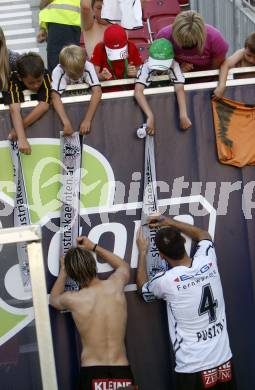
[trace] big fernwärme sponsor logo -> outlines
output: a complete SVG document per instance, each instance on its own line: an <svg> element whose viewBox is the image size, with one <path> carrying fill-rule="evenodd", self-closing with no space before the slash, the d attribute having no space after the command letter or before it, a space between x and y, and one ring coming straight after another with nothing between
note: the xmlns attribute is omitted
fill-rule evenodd
<svg viewBox="0 0 255 390"><path fill-rule="evenodd" d="M218 274L217 270L212 268L214 263L210 262L201 267L195 274L182 274L178 276L174 279L175 284L176 282L176 287L178 291L185 290L197 286L197 285L202 283L207 280L208 280L217 276Z"/></svg>

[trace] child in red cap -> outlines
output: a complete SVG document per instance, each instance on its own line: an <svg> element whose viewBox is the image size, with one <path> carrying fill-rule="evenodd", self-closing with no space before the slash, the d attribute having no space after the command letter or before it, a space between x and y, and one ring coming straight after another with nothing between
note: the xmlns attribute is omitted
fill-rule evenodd
<svg viewBox="0 0 255 390"><path fill-rule="evenodd" d="M132 78L136 77L137 72L139 67L142 63L138 50L134 44L128 40L125 30L120 26L116 24L113 24L106 29L104 35L104 41L97 44L94 50L91 60L95 67L99 80L108 80ZM114 88L114 90L120 90L118 89Z"/></svg>

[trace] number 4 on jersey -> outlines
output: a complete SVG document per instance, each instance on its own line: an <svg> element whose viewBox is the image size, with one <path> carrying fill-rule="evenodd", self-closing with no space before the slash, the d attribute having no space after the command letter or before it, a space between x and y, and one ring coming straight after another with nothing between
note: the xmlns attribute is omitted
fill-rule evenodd
<svg viewBox="0 0 255 390"><path fill-rule="evenodd" d="M216 309L218 305L218 301L213 299L214 298L210 283L202 287L202 294L200 302L200 305L198 310L199 316L208 313L209 317L209 323L215 322L217 318L216 315Z"/></svg>

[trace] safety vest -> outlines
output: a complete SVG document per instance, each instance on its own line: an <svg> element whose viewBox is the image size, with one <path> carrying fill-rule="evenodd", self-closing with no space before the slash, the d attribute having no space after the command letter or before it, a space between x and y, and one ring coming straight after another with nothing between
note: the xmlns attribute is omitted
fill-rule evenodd
<svg viewBox="0 0 255 390"><path fill-rule="evenodd" d="M53 0L50 4L40 11L39 16L39 22L40 28L43 28L47 30L47 23L54 23L75 26L80 26L80 0Z"/></svg>

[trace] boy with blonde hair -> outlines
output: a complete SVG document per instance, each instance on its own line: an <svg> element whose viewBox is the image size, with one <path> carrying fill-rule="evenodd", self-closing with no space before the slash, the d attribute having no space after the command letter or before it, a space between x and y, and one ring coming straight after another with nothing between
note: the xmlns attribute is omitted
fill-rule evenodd
<svg viewBox="0 0 255 390"><path fill-rule="evenodd" d="M224 62L221 66L219 76L219 80L218 85L214 92L215 97L219 98L219 99L223 97L226 86L226 83L229 69L236 67L246 67L255 66L255 32L247 37L245 41L244 48L238 50L224 61Z"/></svg>
<svg viewBox="0 0 255 390"><path fill-rule="evenodd" d="M60 63L54 68L52 75L52 100L54 108L58 115L63 125L64 135L67 136L72 134L74 130L70 121L66 113L61 99L61 95L65 90L67 85L87 83L91 89L91 98L88 109L80 126L80 133L85 134L89 133L91 129L91 123L102 95L101 87L93 65L93 64L86 60L86 55L83 49L75 45L70 45L63 48L60 53L59 59Z"/></svg>

